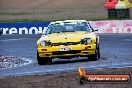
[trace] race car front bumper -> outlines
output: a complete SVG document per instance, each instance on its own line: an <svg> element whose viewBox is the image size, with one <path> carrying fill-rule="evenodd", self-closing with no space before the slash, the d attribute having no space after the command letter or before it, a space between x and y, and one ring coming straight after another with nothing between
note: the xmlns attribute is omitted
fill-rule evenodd
<svg viewBox="0 0 132 88"><path fill-rule="evenodd" d="M63 46L59 46L45 47L39 46L37 50L38 52L39 57L48 57L55 58L68 57L72 57L76 56L74 57L81 56L87 56L93 54L95 54L96 46L96 44L91 44L85 45L77 44L79 45L75 45Z"/></svg>

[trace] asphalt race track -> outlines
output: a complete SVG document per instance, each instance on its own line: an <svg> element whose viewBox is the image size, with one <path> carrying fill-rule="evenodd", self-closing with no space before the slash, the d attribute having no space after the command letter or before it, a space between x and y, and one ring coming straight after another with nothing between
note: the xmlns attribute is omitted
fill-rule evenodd
<svg viewBox="0 0 132 88"><path fill-rule="evenodd" d="M53 60L53 63L46 65L39 66L37 63L36 58L36 48L37 50L36 41L41 37L38 35L4 35L0 36L0 55L10 56L14 56L24 58L26 58L32 61L30 64L18 67L5 69L0 69L0 76L10 76L21 75L40 74L62 72L73 71L77 71L77 68L80 67L87 69L100 68L107 68L126 67L131 67L132 65L132 34L100 34L100 40L101 58L97 61L89 61L85 58L80 58L66 59L62 60L58 59L57 58Z"/></svg>

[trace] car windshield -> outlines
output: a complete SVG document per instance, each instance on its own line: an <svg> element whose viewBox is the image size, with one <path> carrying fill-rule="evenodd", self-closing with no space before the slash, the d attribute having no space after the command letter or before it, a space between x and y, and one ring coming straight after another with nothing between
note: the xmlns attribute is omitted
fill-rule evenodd
<svg viewBox="0 0 132 88"><path fill-rule="evenodd" d="M58 23L50 24L48 27L47 33L55 33L66 32L70 32L83 31L91 32L92 30L91 26L85 22L61 22L63 23Z"/></svg>

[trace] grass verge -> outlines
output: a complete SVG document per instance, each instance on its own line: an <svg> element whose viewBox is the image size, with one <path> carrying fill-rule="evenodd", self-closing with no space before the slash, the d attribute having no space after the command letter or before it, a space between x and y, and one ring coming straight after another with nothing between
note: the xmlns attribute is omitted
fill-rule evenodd
<svg viewBox="0 0 132 88"><path fill-rule="evenodd" d="M60 20L67 20L65 19L57 19L49 20L35 19L14 19L12 20L0 20L0 23L7 22L48 22ZM128 19L127 18L125 19L115 19L101 18L86 18L85 20L89 21L93 21L106 20L132 20L132 18ZM77 20L75 19L69 19L72 20ZM80 20L81 20L81 19L80 18Z"/></svg>

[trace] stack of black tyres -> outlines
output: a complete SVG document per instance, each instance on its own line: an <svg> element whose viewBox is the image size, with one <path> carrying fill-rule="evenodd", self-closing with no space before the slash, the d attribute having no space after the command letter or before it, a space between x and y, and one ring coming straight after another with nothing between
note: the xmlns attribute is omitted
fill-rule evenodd
<svg viewBox="0 0 132 88"><path fill-rule="evenodd" d="M119 18L117 19L124 18L130 18L130 9L128 8L126 9L109 9L108 12L108 18Z"/></svg>

